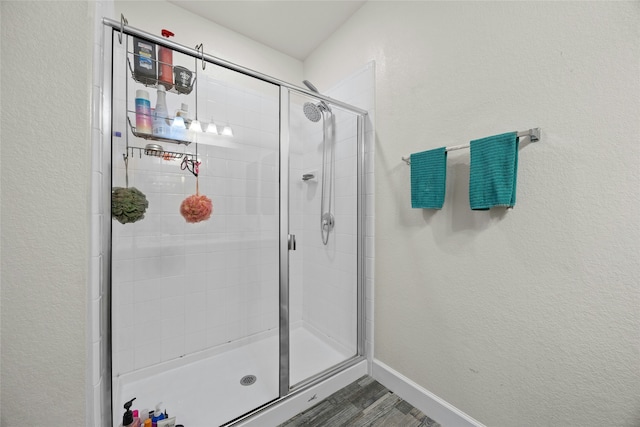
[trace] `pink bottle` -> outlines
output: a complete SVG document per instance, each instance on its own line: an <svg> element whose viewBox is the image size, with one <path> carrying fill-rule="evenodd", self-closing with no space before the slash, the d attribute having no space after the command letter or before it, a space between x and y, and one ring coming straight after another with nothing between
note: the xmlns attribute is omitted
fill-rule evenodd
<svg viewBox="0 0 640 427"><path fill-rule="evenodd" d="M136 132L139 133L152 134L152 117L150 100L148 91L140 89L136 91L135 107L136 115Z"/></svg>

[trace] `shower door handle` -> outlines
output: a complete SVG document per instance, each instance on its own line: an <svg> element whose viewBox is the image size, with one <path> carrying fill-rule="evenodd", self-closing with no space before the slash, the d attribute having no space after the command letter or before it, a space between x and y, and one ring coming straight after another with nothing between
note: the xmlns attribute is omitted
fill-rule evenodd
<svg viewBox="0 0 640 427"><path fill-rule="evenodd" d="M288 237L288 249L291 250L296 250L296 240L295 235L291 234L289 234Z"/></svg>

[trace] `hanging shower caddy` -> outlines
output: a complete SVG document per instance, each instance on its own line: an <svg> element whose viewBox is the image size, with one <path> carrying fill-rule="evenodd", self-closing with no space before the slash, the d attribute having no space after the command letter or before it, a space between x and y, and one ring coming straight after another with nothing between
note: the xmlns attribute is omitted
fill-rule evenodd
<svg viewBox="0 0 640 427"><path fill-rule="evenodd" d="M130 81L136 85L147 88L156 89L163 84L158 77L141 76L136 74L133 64L138 54L130 48L130 36L126 35L124 41L126 48L126 76L125 80L126 106L126 121L128 129L133 136L146 140L187 146L194 142L188 138L177 138L170 136L161 136L138 131L135 124L136 113L135 108L131 110L129 83ZM197 118L197 58L194 58L194 71L183 66L164 63L154 56L146 59L153 64L153 68L157 70L162 66L171 68L174 73L181 73L189 77L179 86L174 85L166 90L167 94L175 94L181 97L190 96L195 106L194 117ZM148 144L144 147L129 145L129 131L126 136L126 154L133 156L136 151L140 157L144 154L149 156L162 158L166 160L179 159L183 157L184 153L165 149L159 144ZM172 117L164 117L166 121L171 121Z"/></svg>

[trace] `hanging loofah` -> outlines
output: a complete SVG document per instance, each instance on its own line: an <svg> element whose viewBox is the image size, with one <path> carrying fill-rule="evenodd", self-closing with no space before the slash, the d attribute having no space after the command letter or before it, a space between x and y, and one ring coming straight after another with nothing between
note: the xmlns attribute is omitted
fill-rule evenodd
<svg viewBox="0 0 640 427"><path fill-rule="evenodd" d="M144 194L134 187L128 188L118 187L114 187L112 191L112 216L122 224L133 223L144 218L144 214L149 204Z"/></svg>
<svg viewBox="0 0 640 427"><path fill-rule="evenodd" d="M125 165L126 188L120 187L114 187L112 190L112 216L122 224L133 223L144 218L144 214L149 204L144 194L135 187L128 188L129 181L128 176L128 154L124 153L123 158Z"/></svg>
<svg viewBox="0 0 640 427"><path fill-rule="evenodd" d="M196 194L188 197L181 203L180 212L188 223L197 223L209 219L213 210L212 201L204 195L199 195L199 178L198 180L200 162L189 160L185 158L181 167L183 169L187 169L193 173L196 178ZM189 165L191 164L193 169Z"/></svg>
<svg viewBox="0 0 640 427"><path fill-rule="evenodd" d="M212 201L205 195L196 194L188 197L181 203L180 212L188 223L195 223L209 219L213 210Z"/></svg>

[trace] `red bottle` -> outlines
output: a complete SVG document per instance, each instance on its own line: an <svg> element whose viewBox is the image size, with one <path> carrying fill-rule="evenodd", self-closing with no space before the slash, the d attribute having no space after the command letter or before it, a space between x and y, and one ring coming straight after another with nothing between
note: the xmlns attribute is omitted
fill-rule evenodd
<svg viewBox="0 0 640 427"><path fill-rule="evenodd" d="M169 91L173 86L173 65L172 61L173 57L173 50L166 47L159 46L158 53L158 81ZM162 29L162 36L169 38L175 34L165 29Z"/></svg>

